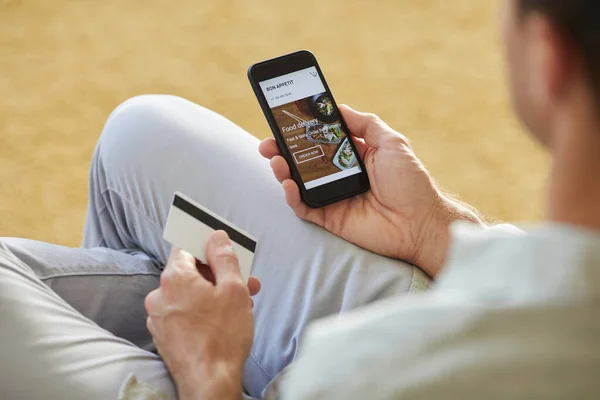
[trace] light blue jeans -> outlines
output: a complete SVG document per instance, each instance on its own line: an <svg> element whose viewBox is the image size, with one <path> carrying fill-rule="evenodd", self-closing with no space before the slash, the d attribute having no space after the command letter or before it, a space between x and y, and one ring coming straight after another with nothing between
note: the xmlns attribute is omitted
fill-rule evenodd
<svg viewBox="0 0 600 400"><path fill-rule="evenodd" d="M115 398L122 382L130 372L175 397L174 386L160 358L153 353L152 340L145 326L144 296L158 286L160 273L170 248L162 238L162 229L174 191L181 191L246 230L259 240L252 273L262 281L263 289L255 300L256 333L254 346L245 367L244 388L250 395L258 397L269 381L293 360L302 341L302 333L307 324L320 317L345 312L380 299L404 294L421 283L419 271L406 263L382 257L357 247L315 226L297 219L285 203L282 189L272 175L268 162L257 153L258 140L225 118L178 97L153 95L134 98L119 106L108 119L92 160L89 187L89 205L82 248L69 248L21 239L5 238L0 241L0 353L0 398L101 399Z"/></svg>

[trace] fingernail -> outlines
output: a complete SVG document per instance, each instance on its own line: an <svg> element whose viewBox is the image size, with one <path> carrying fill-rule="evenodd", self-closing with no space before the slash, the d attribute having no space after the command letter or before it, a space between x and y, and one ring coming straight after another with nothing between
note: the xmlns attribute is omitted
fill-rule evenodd
<svg viewBox="0 0 600 400"><path fill-rule="evenodd" d="M216 231L212 236L212 240L214 245L219 246L226 246L230 245L230 240L226 232L224 231Z"/></svg>

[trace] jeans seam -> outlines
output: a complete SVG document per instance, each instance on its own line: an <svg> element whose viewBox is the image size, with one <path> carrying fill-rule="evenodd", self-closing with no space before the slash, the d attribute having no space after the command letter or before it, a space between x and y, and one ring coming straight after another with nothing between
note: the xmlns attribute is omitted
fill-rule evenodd
<svg viewBox="0 0 600 400"><path fill-rule="evenodd" d="M254 351L251 351L250 353L250 357L253 359L256 364L267 376L269 380L272 380L274 376L268 372L264 366L259 362L256 355Z"/></svg>
<svg viewBox="0 0 600 400"><path fill-rule="evenodd" d="M130 204L136 212L138 212L142 216L156 229L157 229L160 233L161 229L158 222L154 221L143 209L132 200L115 189L107 186L105 190L100 193L103 195L107 192L111 192L115 194L124 201Z"/></svg>
<svg viewBox="0 0 600 400"><path fill-rule="evenodd" d="M103 235L101 235L101 236L97 242L94 246L88 246L88 248L99 247L107 247L106 245L106 241ZM96 217L97 219L101 219L101 214L107 211L108 207L104 204L100 207L100 209L95 211ZM102 196L102 191L101 194Z"/></svg>
<svg viewBox="0 0 600 400"><path fill-rule="evenodd" d="M92 186L93 184L98 190L102 199L102 203L100 207L94 209L97 220L100 220L100 214L108 210L108 208L103 197L104 192L101 188L101 182L107 180L102 161L102 150L101 141L98 141L95 151L92 157L92 163L90 175L90 191L89 189L90 205L94 196ZM107 247L104 235L102 234L98 243L94 247ZM102 178L98 176L101 172Z"/></svg>
<svg viewBox="0 0 600 400"><path fill-rule="evenodd" d="M97 156L99 165L97 166L102 169L104 173L104 180L106 184L106 189L100 191L100 195L103 196L107 191L111 192L115 194L123 200L126 201L141 215L153 226L161 233L161 229L157 221L156 222L140 207L132 200L125 196L116 189L112 188L107 179L106 178L106 171L104 170L101 153L102 149L101 142L98 145L98 152ZM105 203L103 209L105 210L108 208ZM117 108L121 108L122 104ZM114 110L112 116L116 110ZM96 213L99 214L99 212Z"/></svg>

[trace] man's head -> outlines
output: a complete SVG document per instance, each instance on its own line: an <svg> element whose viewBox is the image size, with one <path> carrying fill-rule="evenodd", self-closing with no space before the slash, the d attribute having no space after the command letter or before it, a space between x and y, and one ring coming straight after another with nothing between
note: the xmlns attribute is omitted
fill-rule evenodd
<svg viewBox="0 0 600 400"><path fill-rule="evenodd" d="M552 145L554 140L552 125L557 115L582 106L591 107L600 114L600 0L505 0L504 32L512 94L515 107L519 116L537 138L547 145Z"/></svg>

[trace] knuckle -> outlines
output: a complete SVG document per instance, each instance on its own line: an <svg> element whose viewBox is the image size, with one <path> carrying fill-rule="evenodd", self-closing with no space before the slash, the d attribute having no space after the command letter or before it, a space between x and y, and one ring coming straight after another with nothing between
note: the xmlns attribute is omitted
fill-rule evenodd
<svg viewBox="0 0 600 400"><path fill-rule="evenodd" d="M160 309L161 294L160 289L155 289L146 295L144 302L144 306L146 310L149 315L153 315L157 313Z"/></svg>
<svg viewBox="0 0 600 400"><path fill-rule="evenodd" d="M222 282L221 287L224 292L229 295L245 295L249 296L249 292L247 287L242 280L238 279L229 279Z"/></svg>
<svg viewBox="0 0 600 400"><path fill-rule="evenodd" d="M153 305L151 299L152 295L153 297L153 292L151 292L145 297L144 302L144 306L147 312L150 313L153 311Z"/></svg>
<svg viewBox="0 0 600 400"><path fill-rule="evenodd" d="M389 140L395 145L403 147L408 148L410 149L411 147L410 143L408 139L402 135L395 135L394 137Z"/></svg>
<svg viewBox="0 0 600 400"><path fill-rule="evenodd" d="M402 133L398 133L399 137L399 140L405 145L411 147L411 142L409 138L403 134Z"/></svg>
<svg viewBox="0 0 600 400"><path fill-rule="evenodd" d="M369 121L369 122L374 123L379 122L380 120L379 116L373 113L367 113L366 115Z"/></svg>
<svg viewBox="0 0 600 400"><path fill-rule="evenodd" d="M228 252L220 255L216 257L217 266L221 265L225 266L229 266L238 265L238 260L237 256L233 253L232 252Z"/></svg>
<svg viewBox="0 0 600 400"><path fill-rule="evenodd" d="M151 317L147 317L146 322L146 326L149 332L154 336L155 332L154 333L154 328L153 323Z"/></svg>
<svg viewBox="0 0 600 400"><path fill-rule="evenodd" d="M301 207L299 206L293 207L293 209L296 216L301 219L305 219L307 214L307 211Z"/></svg>
<svg viewBox="0 0 600 400"><path fill-rule="evenodd" d="M168 286L173 284L177 277L177 273L175 268L164 269L160 276L160 285L163 286Z"/></svg>
<svg viewBox="0 0 600 400"><path fill-rule="evenodd" d="M379 119L378 115L377 115L373 113L367 113L366 115L369 120L372 121L378 121Z"/></svg>
<svg viewBox="0 0 600 400"><path fill-rule="evenodd" d="M223 246L217 248L215 252L215 257L218 263L225 263L229 264L233 263L237 263L238 261L237 257L231 245Z"/></svg>
<svg viewBox="0 0 600 400"><path fill-rule="evenodd" d="M163 271L160 276L160 286L164 286L168 284L170 280L170 278L167 271Z"/></svg>
<svg viewBox="0 0 600 400"><path fill-rule="evenodd" d="M187 252L182 251L181 254L181 259L178 261L177 266L180 267L184 266L186 264L195 264L195 259L193 255Z"/></svg>
<svg viewBox="0 0 600 400"><path fill-rule="evenodd" d="M368 120L366 128L367 132L368 131L380 128L382 121L377 115L372 113L368 113L367 116L367 120Z"/></svg>

